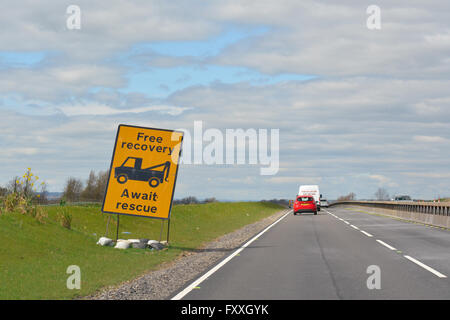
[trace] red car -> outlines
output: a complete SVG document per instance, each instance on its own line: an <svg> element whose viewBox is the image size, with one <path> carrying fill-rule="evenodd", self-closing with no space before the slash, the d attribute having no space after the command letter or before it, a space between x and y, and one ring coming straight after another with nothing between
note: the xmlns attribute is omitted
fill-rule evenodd
<svg viewBox="0 0 450 320"><path fill-rule="evenodd" d="M317 208L316 203L313 197L308 195L299 195L294 203L293 210L294 215L297 215L297 213L310 212L314 213L314 215L317 215Z"/></svg>

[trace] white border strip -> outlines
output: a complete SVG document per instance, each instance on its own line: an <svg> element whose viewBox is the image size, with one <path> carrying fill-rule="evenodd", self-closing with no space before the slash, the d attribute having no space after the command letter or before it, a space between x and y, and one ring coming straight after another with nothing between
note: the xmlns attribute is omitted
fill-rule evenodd
<svg viewBox="0 0 450 320"><path fill-rule="evenodd" d="M374 236L369 233L365 231L361 230L360 230L362 233L369 237L373 237Z"/></svg>
<svg viewBox="0 0 450 320"><path fill-rule="evenodd" d="M409 256L405 255L404 256L404 257L418 265L430 272L434 274L440 278L447 278L447 276L426 265L419 261Z"/></svg>
<svg viewBox="0 0 450 320"><path fill-rule="evenodd" d="M172 298L171 300L179 300L181 299L201 283L213 274L232 259L234 257L240 253L244 249L259 237L283 219L293 211L290 210L280 218L270 225L247 242L238 249L217 265L192 283L188 286L182 291Z"/></svg>
<svg viewBox="0 0 450 320"><path fill-rule="evenodd" d="M447 276L430 267L419 261L407 255L404 255L405 258L413 262L423 268L432 273L440 278L447 278ZM397 250L397 249L382 241L378 239L376 239L377 242L391 250ZM373 237L374 236L367 232L360 229L358 230L369 237ZM336 217L340 220L346 222L344 223L348 224L350 223L346 221L339 217L335 216ZM359 229L355 226L350 224L350 226L356 229ZM331 213L327 211L327 212L331 214Z"/></svg>
<svg viewBox="0 0 450 320"><path fill-rule="evenodd" d="M393 247L386 243L382 241L377 239L376 241L386 247L390 249L391 250L395 250L397 249Z"/></svg>

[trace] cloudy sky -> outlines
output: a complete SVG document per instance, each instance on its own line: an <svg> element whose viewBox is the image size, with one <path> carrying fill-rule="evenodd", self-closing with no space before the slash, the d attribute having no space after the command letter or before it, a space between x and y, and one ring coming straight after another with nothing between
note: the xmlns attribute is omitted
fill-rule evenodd
<svg viewBox="0 0 450 320"><path fill-rule="evenodd" d="M299 0L181 1L124 0L96 1L45 1L5 0L0 16L0 136L1 154L0 185L5 185L13 176L22 174L27 167L47 181L49 191L61 191L68 176L86 179L90 170L104 170L109 167L116 130L119 123L171 129L183 128L191 130L195 121L203 121L204 128L231 129L280 129L280 169L275 176L261 176L259 165L184 165L180 167L175 198L190 195L235 200L252 200L272 198L293 198L300 184L319 184L323 195L331 199L353 191L359 198L371 198L378 187L385 187L390 194L408 194L419 199L450 195L450 3L444 0L352 1ZM367 7L372 4L379 6L381 15L381 29L367 29ZM81 10L81 29L68 29L68 5L77 5Z"/></svg>

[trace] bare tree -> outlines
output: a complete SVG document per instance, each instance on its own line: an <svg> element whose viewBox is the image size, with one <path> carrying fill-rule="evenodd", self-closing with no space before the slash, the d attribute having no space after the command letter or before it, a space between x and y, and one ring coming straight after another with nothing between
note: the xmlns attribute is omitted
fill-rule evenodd
<svg viewBox="0 0 450 320"><path fill-rule="evenodd" d="M86 182L86 185L84 189L81 194L81 198L84 200L97 201L102 201L106 190L107 183L109 175L109 170L105 171L101 171L96 174L92 169Z"/></svg>
<svg viewBox="0 0 450 320"><path fill-rule="evenodd" d="M382 201L383 200L390 200L388 192L383 188L378 188L374 195L375 195L376 200Z"/></svg>
<svg viewBox="0 0 450 320"><path fill-rule="evenodd" d="M81 198L84 200L90 200L95 199L95 194L97 182L97 178L95 172L92 170L91 169L89 176L89 177L86 182L86 186L82 192L81 194Z"/></svg>
<svg viewBox="0 0 450 320"><path fill-rule="evenodd" d="M0 187L0 197L6 196L8 192L8 189L6 188Z"/></svg>
<svg viewBox="0 0 450 320"><path fill-rule="evenodd" d="M8 183L7 187L8 191L14 193L18 193L22 192L22 186L20 183L20 178L17 176L16 176Z"/></svg>
<svg viewBox="0 0 450 320"><path fill-rule="evenodd" d="M184 198L183 198L179 200L174 200L174 204L197 204L201 202L195 197L193 196L189 196Z"/></svg>
<svg viewBox="0 0 450 320"><path fill-rule="evenodd" d="M97 176L96 182L95 193L95 199L100 201L103 200L105 193L109 175L109 170L105 171L100 171Z"/></svg>
<svg viewBox="0 0 450 320"><path fill-rule="evenodd" d="M46 182L42 182L40 186L40 192L38 194L39 198L38 202L42 204L44 204L48 202L48 197L47 184Z"/></svg>
<svg viewBox="0 0 450 320"><path fill-rule="evenodd" d="M347 195L338 197L337 201L344 201L355 200L356 198L356 194L352 192L348 194Z"/></svg>
<svg viewBox="0 0 450 320"><path fill-rule="evenodd" d="M205 203L209 203L218 202L215 197L210 197L212 198L206 198L204 201Z"/></svg>
<svg viewBox="0 0 450 320"><path fill-rule="evenodd" d="M68 201L78 201L80 198L81 193L83 189L83 185L82 181L78 179L73 177L69 177L66 182L65 189L64 187L63 197Z"/></svg>

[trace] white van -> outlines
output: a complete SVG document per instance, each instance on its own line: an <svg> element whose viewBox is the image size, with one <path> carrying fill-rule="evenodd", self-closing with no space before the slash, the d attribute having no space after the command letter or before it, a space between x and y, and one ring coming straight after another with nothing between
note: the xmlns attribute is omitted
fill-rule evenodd
<svg viewBox="0 0 450 320"><path fill-rule="evenodd" d="M319 212L320 210L321 204L320 200L321 196L318 185L301 185L299 189L299 191L298 195L309 195L313 196L314 200L316 201L317 209Z"/></svg>

